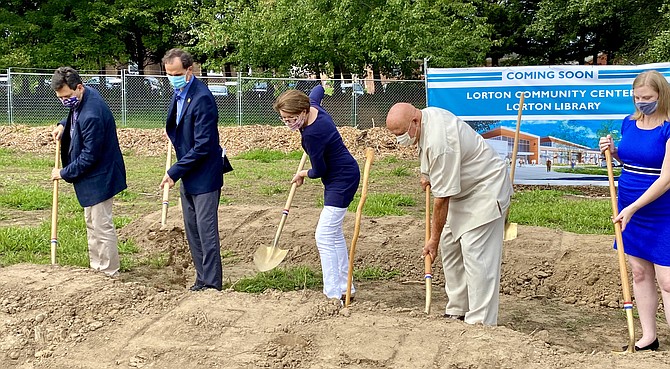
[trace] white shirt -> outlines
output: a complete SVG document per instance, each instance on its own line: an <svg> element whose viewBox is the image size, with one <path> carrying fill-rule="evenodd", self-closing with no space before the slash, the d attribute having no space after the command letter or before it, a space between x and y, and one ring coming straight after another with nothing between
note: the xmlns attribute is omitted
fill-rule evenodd
<svg viewBox="0 0 670 369"><path fill-rule="evenodd" d="M432 195L436 197L450 197L447 222L457 240L462 234L503 216L501 209L507 208L513 191L506 165L493 148L476 132L466 123L447 110L430 107L422 110L421 136L419 143L419 155L422 174L430 179Z"/></svg>

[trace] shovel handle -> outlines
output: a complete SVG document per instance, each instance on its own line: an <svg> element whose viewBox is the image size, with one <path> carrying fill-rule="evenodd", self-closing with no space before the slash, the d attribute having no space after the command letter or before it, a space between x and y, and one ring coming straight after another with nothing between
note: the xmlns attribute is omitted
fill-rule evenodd
<svg viewBox="0 0 670 369"><path fill-rule="evenodd" d="M425 308L424 312L428 315L430 312L432 297L432 264L433 260L430 254L427 254L424 258L425 279L426 297L425 304ZM430 193L431 186L427 184L425 191L426 192L425 199L425 204L426 208L425 213L425 237L426 243L430 238L431 232L431 228L430 199L431 191Z"/></svg>
<svg viewBox="0 0 670 369"><path fill-rule="evenodd" d="M56 248L58 243L57 234L58 210L58 196L59 180L55 179L57 180L53 180L52 214L51 217L51 231L50 248L51 264L54 265L56 264ZM61 140L57 140L56 143L54 169L58 169L61 149Z"/></svg>
<svg viewBox="0 0 670 369"><path fill-rule="evenodd" d="M515 171L516 165L516 161L518 148L520 131L520 126L522 114L525 95L525 92L522 91L519 103L518 115L517 118L515 135L511 162L510 175L512 186L514 183Z"/></svg>
<svg viewBox="0 0 670 369"><path fill-rule="evenodd" d="M282 231L289 212L290 207L297 188L297 183L293 183L290 190L288 198L282 211L282 215L273 243L272 247L276 247L279 241L280 235ZM303 152L300 162L296 171L296 174L302 170L303 170L305 164L308 157L307 153Z"/></svg>
<svg viewBox="0 0 670 369"><path fill-rule="evenodd" d="M633 305L630 291L630 287L627 270L624 251L624 246L622 238L621 222L614 223L615 237L617 244L617 255L621 278L621 283L623 292L624 304L624 309L626 313L629 336L628 350L627 351L631 353L635 351L635 338L633 316ZM618 211L617 196L614 183L614 178L612 164L612 156L608 147L604 152L606 159L610 193L611 205L613 218L618 217Z"/></svg>
<svg viewBox="0 0 670 369"><path fill-rule="evenodd" d="M351 292L353 276L353 264L356 245L360 230L360 225L362 216L362 212L367 196L369 175L372 164L374 160L374 148L366 148L366 159L363 177L363 185L359 202L356 213L354 232L349 255L349 264L346 295L345 300L345 306L348 307L351 299Z"/></svg>
<svg viewBox="0 0 670 369"><path fill-rule="evenodd" d="M169 184L165 183L163 190L162 205L161 221L161 225L164 226L166 225L168 208L169 206ZM170 140L168 138L167 143L167 155L165 168L166 174L170 167L172 162L171 157L172 149Z"/></svg>

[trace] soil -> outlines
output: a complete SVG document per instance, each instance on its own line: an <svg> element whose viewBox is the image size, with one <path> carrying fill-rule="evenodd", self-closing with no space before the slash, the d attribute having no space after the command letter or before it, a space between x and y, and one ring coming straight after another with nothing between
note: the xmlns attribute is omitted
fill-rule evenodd
<svg viewBox="0 0 670 369"><path fill-rule="evenodd" d="M611 236L581 235L538 227L519 226L517 238L504 244L499 325L495 327L474 326L441 317L446 303L443 275L439 263L435 263L431 314L424 314L425 291L420 250L423 240L423 218L412 216L363 217L354 259L356 268L376 267L399 274L391 280L357 281L355 301L347 308L341 307L338 300L327 300L320 291L301 289L290 292L267 291L260 294L221 291L189 292L186 287L193 283L193 272L178 205L170 207L167 227L160 228L160 210L140 217L120 230L120 239L132 238L141 249L139 257L161 253L169 256L165 267L142 266L113 279L87 269L27 264L0 267L0 368L438 368L461 369L486 368L670 368L670 329L660 311L658 316L660 351L621 355L610 352L626 344L628 333L622 304L620 276ZM219 219L225 280L232 282L257 273L251 259L256 248L271 246L281 214L280 207L255 204L221 205ZM280 240L280 247L290 250L280 267L305 265L317 271L320 267L313 234L320 209L299 201L291 210ZM351 242L355 215L349 212L345 219L345 238ZM599 190L592 190L591 196L607 196ZM371 134L356 132L356 138ZM40 144L31 147L40 152Z"/></svg>

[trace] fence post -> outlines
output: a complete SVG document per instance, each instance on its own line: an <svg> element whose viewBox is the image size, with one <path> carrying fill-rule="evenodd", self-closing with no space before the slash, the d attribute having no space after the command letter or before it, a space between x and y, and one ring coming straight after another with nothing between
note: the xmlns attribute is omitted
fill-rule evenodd
<svg viewBox="0 0 670 369"><path fill-rule="evenodd" d="M242 108L243 104L242 103L242 74L239 70L237 73L237 114L238 124L241 128L242 124L242 113L243 115Z"/></svg>
<svg viewBox="0 0 670 369"><path fill-rule="evenodd" d="M121 69L121 111L122 123L124 127L127 127L127 106L126 83L126 71L125 69Z"/></svg>
<svg viewBox="0 0 670 369"><path fill-rule="evenodd" d="M357 95L355 90L355 86L358 82L356 77L352 77L351 85L352 105L352 119L353 127L357 128Z"/></svg>
<svg viewBox="0 0 670 369"><path fill-rule="evenodd" d="M12 99L13 101L12 87L11 68L7 68L7 109L9 125L13 125L14 124L13 119L13 104Z"/></svg>

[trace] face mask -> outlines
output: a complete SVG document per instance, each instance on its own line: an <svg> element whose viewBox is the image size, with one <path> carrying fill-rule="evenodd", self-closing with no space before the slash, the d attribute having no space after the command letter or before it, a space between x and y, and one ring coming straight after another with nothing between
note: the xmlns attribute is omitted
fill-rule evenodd
<svg viewBox="0 0 670 369"><path fill-rule="evenodd" d="M180 89L186 86L187 84L186 78L185 74L180 76L167 76L169 81L174 88L176 89Z"/></svg>
<svg viewBox="0 0 670 369"><path fill-rule="evenodd" d="M652 102L636 102L635 105L639 111L640 110L644 115L652 115L657 109L658 101L654 101Z"/></svg>
<svg viewBox="0 0 670 369"><path fill-rule="evenodd" d="M406 146L407 147L415 144L417 139L416 135L413 139L409 134L409 128L408 126L408 131L401 135L396 137L398 144L402 146Z"/></svg>
<svg viewBox="0 0 670 369"><path fill-rule="evenodd" d="M78 104L79 100L77 96L71 96L71 97L64 99L61 100L62 104L67 108L71 109L76 107Z"/></svg>
<svg viewBox="0 0 670 369"><path fill-rule="evenodd" d="M305 116L302 116L302 115L289 122L285 121L284 122L287 127L288 127L293 131L297 130L302 127L305 121Z"/></svg>

